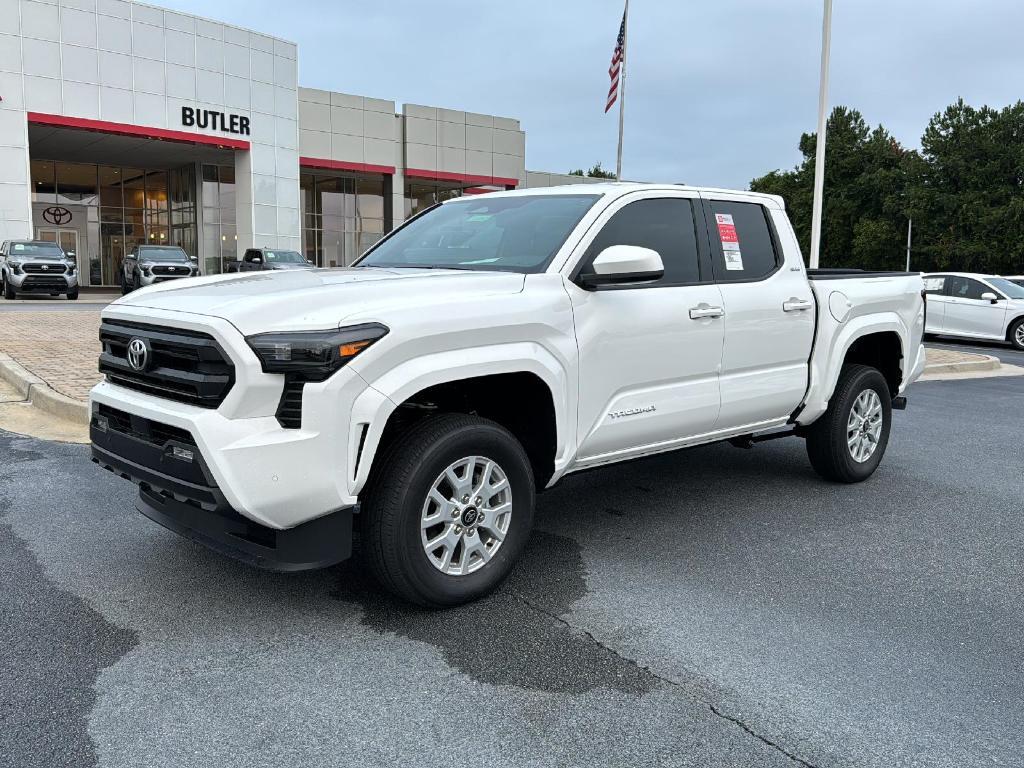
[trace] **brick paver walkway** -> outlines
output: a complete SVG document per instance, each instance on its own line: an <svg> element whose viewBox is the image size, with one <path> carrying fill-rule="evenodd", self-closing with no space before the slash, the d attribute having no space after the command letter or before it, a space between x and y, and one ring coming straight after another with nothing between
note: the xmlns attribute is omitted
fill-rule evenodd
<svg viewBox="0 0 1024 768"><path fill-rule="evenodd" d="M88 392L101 378L97 370L97 361L100 351L98 332L100 321L100 307L95 311L64 311L0 312L0 351L9 355L31 372L40 377L59 393L84 401L88 399Z"/></svg>

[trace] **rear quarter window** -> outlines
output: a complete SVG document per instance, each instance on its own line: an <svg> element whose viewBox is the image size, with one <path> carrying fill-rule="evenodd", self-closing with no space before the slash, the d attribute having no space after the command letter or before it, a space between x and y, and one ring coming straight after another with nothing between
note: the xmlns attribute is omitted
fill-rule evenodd
<svg viewBox="0 0 1024 768"><path fill-rule="evenodd" d="M781 265L781 256L778 252L766 209L761 204L709 200L706 209L709 214L708 226L712 249L712 258L714 275L717 282L735 282L760 280L773 273Z"/></svg>

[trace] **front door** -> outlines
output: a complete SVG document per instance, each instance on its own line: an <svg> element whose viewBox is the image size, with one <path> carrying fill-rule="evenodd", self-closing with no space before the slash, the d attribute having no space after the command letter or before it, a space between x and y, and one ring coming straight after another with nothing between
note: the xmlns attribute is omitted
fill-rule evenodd
<svg viewBox="0 0 1024 768"><path fill-rule="evenodd" d="M978 336L999 339L1003 339L1006 308L1006 301L993 302L980 296L985 293L992 293L998 295L996 291L978 280L961 276L950 276L946 281L947 287L946 291L947 295L943 325L943 332L951 334L970 336Z"/></svg>
<svg viewBox="0 0 1024 768"><path fill-rule="evenodd" d="M587 291L568 281L579 352L578 462L590 465L662 448L713 431L719 408L719 370L722 348L721 294L706 271L706 243L698 245L699 198L694 194L651 191L632 195L614 203L590 230L596 234L580 245L584 253L574 273L587 272L594 258L607 247L620 244L642 246L659 252L665 267L664 276L658 281Z"/></svg>
<svg viewBox="0 0 1024 768"><path fill-rule="evenodd" d="M786 262L778 232L790 232L780 210L778 225L773 222L773 213L759 199L736 194L706 195L704 209L711 246L712 269L723 298L724 344L721 371L721 411L715 430L730 430L787 417L797 408L806 394L809 374L808 362L813 342L815 323L815 301L806 275L800 265Z"/></svg>

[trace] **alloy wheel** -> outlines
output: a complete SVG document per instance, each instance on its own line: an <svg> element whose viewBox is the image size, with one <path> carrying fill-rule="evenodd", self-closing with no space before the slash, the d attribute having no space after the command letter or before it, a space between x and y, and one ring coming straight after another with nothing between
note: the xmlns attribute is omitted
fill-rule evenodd
<svg viewBox="0 0 1024 768"><path fill-rule="evenodd" d="M495 461L483 456L468 456L455 461L439 474L427 494L421 513L421 542L428 559L435 568L450 576L462 576L475 572L487 564L501 547L508 533L512 512L512 494L507 474Z"/></svg>
<svg viewBox="0 0 1024 768"><path fill-rule="evenodd" d="M868 461L877 449L881 434L883 415L881 401L875 389L865 389L857 396L851 409L847 427L847 443L851 457L860 464Z"/></svg>

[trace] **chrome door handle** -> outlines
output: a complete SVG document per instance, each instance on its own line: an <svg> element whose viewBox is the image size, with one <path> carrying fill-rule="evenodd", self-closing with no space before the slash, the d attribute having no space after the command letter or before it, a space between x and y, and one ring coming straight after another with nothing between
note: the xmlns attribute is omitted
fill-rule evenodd
<svg viewBox="0 0 1024 768"><path fill-rule="evenodd" d="M783 306L783 311L788 312L803 311L811 309L814 305L812 301L795 298L784 301Z"/></svg>
<svg viewBox="0 0 1024 768"><path fill-rule="evenodd" d="M717 307L702 303L695 307L689 309L689 316L691 319L714 318L724 316L724 309L721 307Z"/></svg>

